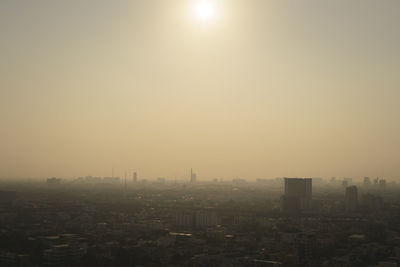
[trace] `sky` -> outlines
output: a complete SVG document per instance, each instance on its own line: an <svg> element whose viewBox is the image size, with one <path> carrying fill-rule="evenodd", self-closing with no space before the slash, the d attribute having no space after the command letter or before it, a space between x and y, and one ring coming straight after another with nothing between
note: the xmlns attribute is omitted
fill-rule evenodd
<svg viewBox="0 0 400 267"><path fill-rule="evenodd" d="M39 0L1 0L0 5L0 177L45 177L110 176L113 168L116 176L137 171L140 178L188 179L190 168L194 168L200 180L243 178L251 179L274 177L379 177L400 181L400 19L400 0L301 0L208 0L215 9L209 19L200 18L193 10L200 0L130 0L108 1L103 0L67 1Z"/></svg>

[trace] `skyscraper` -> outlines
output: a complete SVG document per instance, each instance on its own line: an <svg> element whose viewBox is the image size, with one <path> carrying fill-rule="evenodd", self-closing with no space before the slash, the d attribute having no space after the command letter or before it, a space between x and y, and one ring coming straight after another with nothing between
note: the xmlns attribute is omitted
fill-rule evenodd
<svg viewBox="0 0 400 267"><path fill-rule="evenodd" d="M192 169L191 167L190 182L191 184L196 183L197 175L195 173L194 174Z"/></svg>
<svg viewBox="0 0 400 267"><path fill-rule="evenodd" d="M285 212L302 212L311 210L312 192L312 178L284 178L284 184L285 188L284 195L282 198L282 210Z"/></svg>
<svg viewBox="0 0 400 267"><path fill-rule="evenodd" d="M369 177L364 177L364 186L370 186L371 185L371 181Z"/></svg>
<svg viewBox="0 0 400 267"><path fill-rule="evenodd" d="M133 182L136 183L137 181L137 174L135 171L133 174Z"/></svg>
<svg viewBox="0 0 400 267"><path fill-rule="evenodd" d="M358 191L356 186L348 186L347 188L346 186L345 199L345 206L347 211L353 211L357 209L358 203Z"/></svg>

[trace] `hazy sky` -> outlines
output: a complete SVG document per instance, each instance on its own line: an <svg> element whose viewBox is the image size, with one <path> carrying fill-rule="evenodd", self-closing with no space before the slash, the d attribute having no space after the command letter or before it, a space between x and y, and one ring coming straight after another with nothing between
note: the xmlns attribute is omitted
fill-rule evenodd
<svg viewBox="0 0 400 267"><path fill-rule="evenodd" d="M206 21L197 18L192 10L197 0L70 0L66 1L42 0L0 0L0 177L25 177L110 175L113 166L117 175L123 176L123 172L137 170L140 177L156 177L179 178L188 177L190 166L196 170L200 179L243 177L248 179L282 176L327 176L348 177L377 176L393 179L400 177L400 0L297 0L210 0L216 7L215 16Z"/></svg>

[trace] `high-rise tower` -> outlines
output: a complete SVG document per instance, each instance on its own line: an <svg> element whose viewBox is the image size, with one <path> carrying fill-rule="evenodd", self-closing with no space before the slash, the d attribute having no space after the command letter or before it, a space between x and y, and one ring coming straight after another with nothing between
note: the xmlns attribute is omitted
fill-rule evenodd
<svg viewBox="0 0 400 267"><path fill-rule="evenodd" d="M190 183L196 183L197 176L196 173L193 173L193 169L191 167L190 179Z"/></svg>
<svg viewBox="0 0 400 267"><path fill-rule="evenodd" d="M364 183L363 181L364 186L369 187L367 186L371 186L371 181L369 177L364 177Z"/></svg>
<svg viewBox="0 0 400 267"><path fill-rule="evenodd" d="M302 212L311 210L312 192L312 178L284 178L284 187L285 193L282 199L282 211L289 212Z"/></svg>

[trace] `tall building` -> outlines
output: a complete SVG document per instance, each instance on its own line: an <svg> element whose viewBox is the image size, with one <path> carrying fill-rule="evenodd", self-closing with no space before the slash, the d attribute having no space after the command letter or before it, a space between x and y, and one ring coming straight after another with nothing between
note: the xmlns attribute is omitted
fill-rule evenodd
<svg viewBox="0 0 400 267"><path fill-rule="evenodd" d="M196 183L197 176L195 172L194 174L192 169L191 167L190 182L191 183Z"/></svg>
<svg viewBox="0 0 400 267"><path fill-rule="evenodd" d="M312 194L312 178L284 178L284 186L285 188L284 195L282 198L282 211L287 212L302 212L311 210Z"/></svg>
<svg viewBox="0 0 400 267"><path fill-rule="evenodd" d="M358 203L358 191L356 186L348 186L347 188L346 186L345 198L345 202L346 210L349 211L353 211L357 209Z"/></svg>
<svg viewBox="0 0 400 267"><path fill-rule="evenodd" d="M133 182L136 183L137 181L137 172L134 172L133 175Z"/></svg>
<svg viewBox="0 0 400 267"><path fill-rule="evenodd" d="M364 184L363 182L364 186L370 186L371 185L371 181L369 177L364 177Z"/></svg>

